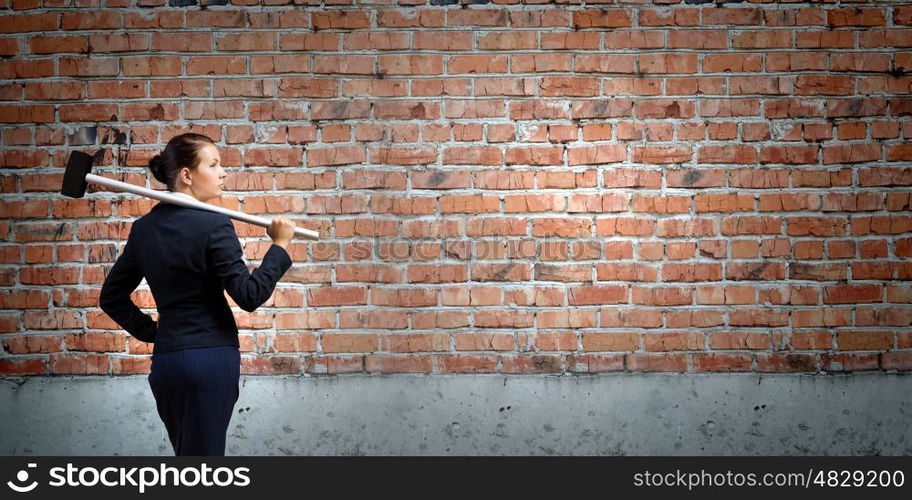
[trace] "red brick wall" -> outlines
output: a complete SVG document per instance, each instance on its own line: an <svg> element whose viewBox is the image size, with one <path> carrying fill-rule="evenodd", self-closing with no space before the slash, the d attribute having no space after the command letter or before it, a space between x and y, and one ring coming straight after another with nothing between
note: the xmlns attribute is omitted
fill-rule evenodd
<svg viewBox="0 0 912 500"><path fill-rule="evenodd" d="M229 172L229 192L222 205L254 214L287 216L322 234L321 242L295 241L290 249L295 261L271 300L253 314L235 309L242 335L243 373L445 372L564 373L619 371L713 371L803 372L912 369L912 219L910 213L912 137L912 7L885 2L735 3L626 2L608 5L506 1L468 6L379 0L367 6L271 1L269 6L167 7L160 1L107 1L108 8L58 9L64 2L9 2L0 16L2 164L0 311L0 374L146 374L151 346L129 337L97 307L99 285L123 246L131 221L147 212L153 200L94 189L80 201L59 195L63 169L70 150L107 151L95 173L159 189L144 166L172 135L192 130L215 138ZM262 228L236 223L248 259L254 265L270 244ZM154 301L144 284L132 298L155 317Z"/></svg>

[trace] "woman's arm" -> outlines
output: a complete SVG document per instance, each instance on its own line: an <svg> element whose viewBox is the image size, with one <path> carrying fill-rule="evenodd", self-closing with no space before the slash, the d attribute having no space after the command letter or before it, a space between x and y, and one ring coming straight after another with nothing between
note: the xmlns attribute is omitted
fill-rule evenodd
<svg viewBox="0 0 912 500"><path fill-rule="evenodd" d="M150 315L143 313L130 298L131 293L136 289L143 277L142 273L135 258L133 244L133 225L123 252L111 268L103 284L99 300L100 307L106 314L131 335L143 342L153 343L157 332L157 324Z"/></svg>
<svg viewBox="0 0 912 500"><path fill-rule="evenodd" d="M271 296L279 279L292 265L291 258L283 246L272 244L263 257L261 265L251 273L243 260L243 252L230 217L224 216L218 219L210 233L207 248L207 260L231 298L245 311L252 312Z"/></svg>

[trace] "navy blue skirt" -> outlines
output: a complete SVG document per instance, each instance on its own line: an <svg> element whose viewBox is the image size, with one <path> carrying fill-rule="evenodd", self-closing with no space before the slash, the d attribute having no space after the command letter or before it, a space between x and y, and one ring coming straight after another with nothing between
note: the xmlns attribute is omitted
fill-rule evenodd
<svg viewBox="0 0 912 500"><path fill-rule="evenodd" d="M227 429L239 396L240 354L238 346L217 346L213 347L185 349L169 352L154 353L148 380L156 402L158 413L164 424L176 456L224 456L225 452Z"/></svg>

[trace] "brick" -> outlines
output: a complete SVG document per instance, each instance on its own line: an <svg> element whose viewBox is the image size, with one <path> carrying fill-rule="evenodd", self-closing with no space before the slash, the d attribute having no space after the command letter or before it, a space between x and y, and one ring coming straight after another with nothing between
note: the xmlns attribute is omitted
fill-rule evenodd
<svg viewBox="0 0 912 500"><path fill-rule="evenodd" d="M377 12L377 22L379 27L440 27L444 26L444 16L445 12L441 10L422 10L400 11L390 9Z"/></svg>
<svg viewBox="0 0 912 500"><path fill-rule="evenodd" d="M532 220L532 235L538 237L571 237L592 236L592 224L590 219L578 218L561 218L541 217Z"/></svg>
<svg viewBox="0 0 912 500"><path fill-rule="evenodd" d="M378 72L383 75L438 75L443 74L444 61L442 56L436 55L382 55L378 57Z"/></svg>
<svg viewBox="0 0 912 500"><path fill-rule="evenodd" d="M639 349L639 336L635 333L614 332L608 333L590 332L582 333L582 347L584 351L633 351Z"/></svg>
<svg viewBox="0 0 912 500"><path fill-rule="evenodd" d="M832 27L855 26L882 26L886 24L884 9L866 8L841 8L827 11L827 24Z"/></svg>
<svg viewBox="0 0 912 500"><path fill-rule="evenodd" d="M549 54L536 53L532 54L519 54L511 56L511 73L533 73L560 72L571 71L572 60L570 54ZM583 71L578 69L582 73Z"/></svg>
<svg viewBox="0 0 912 500"><path fill-rule="evenodd" d="M627 157L626 148L622 145L602 145L600 146L589 146L573 148L568 148L568 164L572 166L584 164L596 164L613 163L625 161Z"/></svg>
<svg viewBox="0 0 912 500"><path fill-rule="evenodd" d="M339 165L360 163L364 162L366 157L364 148L360 146L339 146L335 147L315 148L307 150L307 165L311 167L331 165Z"/></svg>
<svg viewBox="0 0 912 500"><path fill-rule="evenodd" d="M545 32L541 34L541 49L547 49L567 50L572 49L598 49L600 42L600 33L594 32Z"/></svg>
<svg viewBox="0 0 912 500"><path fill-rule="evenodd" d="M775 30L771 29L766 31L760 30L745 30L735 34L732 37L732 48L739 49L743 48L748 49L775 48L791 48L791 30Z"/></svg>
<svg viewBox="0 0 912 500"><path fill-rule="evenodd" d="M397 147L373 147L369 150L372 162L377 163L397 165L417 165L437 162L437 149L430 147L421 147L399 146Z"/></svg>
<svg viewBox="0 0 912 500"><path fill-rule="evenodd" d="M626 363L629 370L633 372L687 372L687 359L685 354L669 354L665 355L645 354L632 353L626 355Z"/></svg>
<svg viewBox="0 0 912 500"><path fill-rule="evenodd" d="M491 27L498 26L507 26L508 20L508 16L506 11L501 9L473 9L471 10L457 10L448 13L447 20L447 26L487 26Z"/></svg>
<svg viewBox="0 0 912 500"><path fill-rule="evenodd" d="M333 29L364 29L370 27L370 15L368 12L350 11L324 11L322 12L313 12L311 15L311 22L314 30Z"/></svg>
<svg viewBox="0 0 912 500"><path fill-rule="evenodd" d="M520 31L498 32L487 32L477 38L477 46L479 50L500 50L505 51L529 49L533 49L537 48L536 33L531 31Z"/></svg>
<svg viewBox="0 0 912 500"><path fill-rule="evenodd" d="M441 196L439 200L441 213L469 213L498 212L500 209L500 201L498 196L479 195L459 195Z"/></svg>
<svg viewBox="0 0 912 500"><path fill-rule="evenodd" d="M339 305L353 305L366 304L367 289L363 287L347 286L311 288L307 292L307 305L317 307Z"/></svg>
<svg viewBox="0 0 912 500"><path fill-rule="evenodd" d="M563 76L545 76L541 78L539 86L540 95L545 96L570 96L587 97L598 96L600 92L599 87L599 79L595 78Z"/></svg>
<svg viewBox="0 0 912 500"><path fill-rule="evenodd" d="M503 163L509 165L519 164L524 165L558 165L562 163L563 151L563 147L524 147L522 148L507 148Z"/></svg>
<svg viewBox="0 0 912 500"><path fill-rule="evenodd" d="M373 32L364 32L348 33L344 35L343 42L344 49L351 50L400 50L409 48L409 38L408 33L402 32L385 32L381 31Z"/></svg>
<svg viewBox="0 0 912 500"><path fill-rule="evenodd" d="M573 11L572 24L573 28L618 27L627 27L632 26L632 21L630 13L624 10L614 9L610 10L600 9L587 9L583 10Z"/></svg>
<svg viewBox="0 0 912 500"><path fill-rule="evenodd" d="M639 67L641 72L647 74L693 74L697 72L698 62L698 57L694 54L649 54L637 56Z"/></svg>
<svg viewBox="0 0 912 500"><path fill-rule="evenodd" d="M881 147L876 144L853 144L849 145L837 145L824 147L823 152L823 164L844 163L852 163L870 161L875 161L881 159Z"/></svg>
<svg viewBox="0 0 912 500"><path fill-rule="evenodd" d="M447 63L447 73L452 75L467 74L480 74L507 73L507 68L508 60L506 56L459 55L461 56L452 56ZM485 93L490 95L491 92Z"/></svg>
<svg viewBox="0 0 912 500"><path fill-rule="evenodd" d="M503 156L500 149L493 147L475 146L473 147L451 147L444 149L442 162L447 165L460 164L497 165L503 164Z"/></svg>

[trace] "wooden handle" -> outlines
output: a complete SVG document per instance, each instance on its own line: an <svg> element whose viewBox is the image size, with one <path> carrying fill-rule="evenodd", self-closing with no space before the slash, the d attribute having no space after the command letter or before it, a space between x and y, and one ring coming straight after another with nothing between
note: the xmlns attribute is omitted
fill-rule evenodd
<svg viewBox="0 0 912 500"><path fill-rule="evenodd" d="M196 200L164 192L157 191L93 174L86 174L86 181L159 200L183 206L199 208L224 214L234 219L267 228L271 226L272 220L213 205ZM311 240L319 240L319 232L303 228L295 227L294 234L299 237Z"/></svg>

